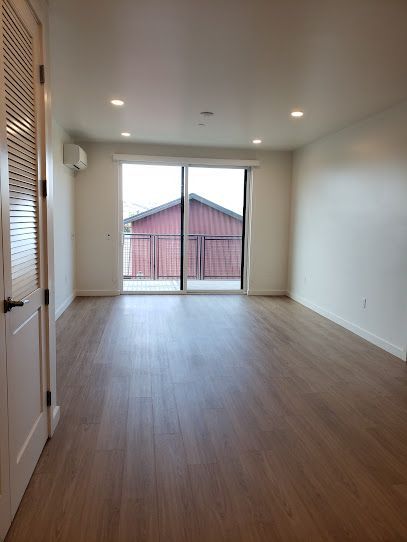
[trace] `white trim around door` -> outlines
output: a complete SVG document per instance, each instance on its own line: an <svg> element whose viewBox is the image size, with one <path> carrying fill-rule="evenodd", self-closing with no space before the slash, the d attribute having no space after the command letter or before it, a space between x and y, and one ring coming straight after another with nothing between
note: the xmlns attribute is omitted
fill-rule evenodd
<svg viewBox="0 0 407 542"><path fill-rule="evenodd" d="M250 249L251 227L252 168L259 166L259 160L240 160L197 158L163 157L136 155L114 154L112 159L118 163L118 172L117 176L118 188L117 214L118 222L117 265L118 275L117 279L120 286L120 294L131 295L182 295L186 294L211 295L247 295ZM122 175L122 164L135 163L147 165L179 165L182 169L183 195L188 194L188 176L189 166L212 167L230 169L234 168L246 170L245 195L244 222L245 232L243 244L243 254L242 277L243 288L235 290L188 290L186 277L188 272L187 261L187 244L189 209L189 202L187 197L184 201L183 224L183 274L184 280L182 289L175 291L123 291L123 198Z"/></svg>
<svg viewBox="0 0 407 542"><path fill-rule="evenodd" d="M113 157L113 161L124 163L137 163L149 165L157 164L166 165L193 166L214 167L237 168L243 168L256 167L260 166L260 162L257 160L222 159L207 158L187 157L150 156L146 155L114 154Z"/></svg>

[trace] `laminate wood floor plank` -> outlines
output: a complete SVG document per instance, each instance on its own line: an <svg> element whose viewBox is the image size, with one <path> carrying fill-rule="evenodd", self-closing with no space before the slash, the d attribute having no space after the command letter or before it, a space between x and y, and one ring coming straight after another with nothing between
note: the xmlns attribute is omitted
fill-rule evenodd
<svg viewBox="0 0 407 542"><path fill-rule="evenodd" d="M130 296L76 299L57 322L57 385L62 417L53 438L46 445L8 535L7 542L339 542L407 542L407 369L405 363L287 298L200 295L196 296Z"/></svg>
<svg viewBox="0 0 407 542"><path fill-rule="evenodd" d="M155 435L155 450L157 485L158 509L160 540L171 542L187 542L200 539L195 505L182 437L179 433Z"/></svg>
<svg viewBox="0 0 407 542"><path fill-rule="evenodd" d="M159 540L157 487L152 398L140 398L132 396L129 401L129 409L127 423L127 440L125 453L119 528L116 539L126 542L132 542L136 540L140 542L155 542Z"/></svg>

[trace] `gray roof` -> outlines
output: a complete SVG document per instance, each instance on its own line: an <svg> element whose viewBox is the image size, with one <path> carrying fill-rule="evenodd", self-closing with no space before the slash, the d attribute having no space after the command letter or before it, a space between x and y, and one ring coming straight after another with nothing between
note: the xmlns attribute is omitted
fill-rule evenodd
<svg viewBox="0 0 407 542"><path fill-rule="evenodd" d="M160 212L177 205L181 203L181 198L178 198L149 210L139 213L123 220L124 224L131 223L142 219ZM199 202L221 212L238 220L242 221L243 217L239 214L232 211L213 202L194 193L189 194L189 200L194 200Z"/></svg>

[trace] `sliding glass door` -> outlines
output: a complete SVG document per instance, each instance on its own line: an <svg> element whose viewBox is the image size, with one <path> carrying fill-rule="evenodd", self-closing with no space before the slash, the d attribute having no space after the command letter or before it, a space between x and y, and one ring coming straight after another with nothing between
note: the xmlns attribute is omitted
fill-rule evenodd
<svg viewBox="0 0 407 542"><path fill-rule="evenodd" d="M182 290L181 278L183 246L181 241L183 230L183 168L179 166L147 165L140 164L122 164L122 209L123 213L122 250L122 290L125 293L173 292Z"/></svg>
<svg viewBox="0 0 407 542"><path fill-rule="evenodd" d="M188 267L187 290L192 291L238 291L243 290L243 277L245 218L246 170L241 169L206 167L188 167L188 234L187 251Z"/></svg>
<svg viewBox="0 0 407 542"><path fill-rule="evenodd" d="M164 165L124 164L121 171L122 187L122 247L121 256L123 293L140 293L209 292L239 292L244 290L245 215L247 184L247 169L230 168Z"/></svg>

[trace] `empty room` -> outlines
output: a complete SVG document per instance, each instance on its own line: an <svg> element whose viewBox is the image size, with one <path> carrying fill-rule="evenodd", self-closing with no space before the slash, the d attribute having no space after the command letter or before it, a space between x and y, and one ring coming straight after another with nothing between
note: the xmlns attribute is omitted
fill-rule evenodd
<svg viewBox="0 0 407 542"><path fill-rule="evenodd" d="M0 290L4 300L0 317L0 542L407 542L407 2L403 0L98 0L0 0Z"/></svg>

